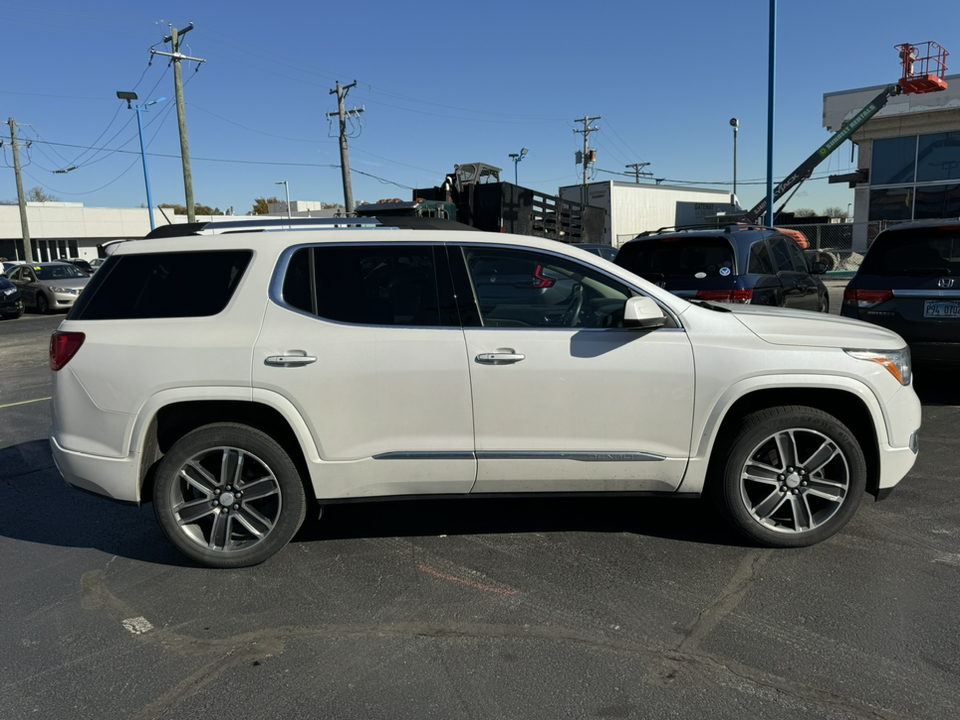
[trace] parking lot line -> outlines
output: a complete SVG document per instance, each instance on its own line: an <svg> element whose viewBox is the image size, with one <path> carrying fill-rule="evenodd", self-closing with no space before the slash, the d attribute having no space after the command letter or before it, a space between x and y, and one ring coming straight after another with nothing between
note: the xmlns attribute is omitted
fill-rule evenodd
<svg viewBox="0 0 960 720"><path fill-rule="evenodd" d="M52 399L51 397L40 398L12 403L0 405L0 409L23 405L30 404L38 402L48 401Z"/></svg>

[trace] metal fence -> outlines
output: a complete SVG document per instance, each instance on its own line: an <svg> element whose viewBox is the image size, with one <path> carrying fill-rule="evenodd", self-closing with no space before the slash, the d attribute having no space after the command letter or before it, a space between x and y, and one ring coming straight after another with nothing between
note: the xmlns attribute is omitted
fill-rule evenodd
<svg viewBox="0 0 960 720"><path fill-rule="evenodd" d="M802 232L807 238L809 243L808 253L827 264L828 271L856 271L864 255L875 237L883 230L904 221L877 220L868 222L782 225L777 226Z"/></svg>

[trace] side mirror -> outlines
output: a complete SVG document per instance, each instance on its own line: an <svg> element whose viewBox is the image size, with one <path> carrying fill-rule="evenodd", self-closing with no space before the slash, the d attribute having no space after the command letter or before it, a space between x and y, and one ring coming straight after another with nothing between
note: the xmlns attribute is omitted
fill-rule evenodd
<svg viewBox="0 0 960 720"><path fill-rule="evenodd" d="M666 318L662 311L655 301L648 297L636 296L627 299L624 310L623 327L632 328L652 329L663 327L666 323Z"/></svg>
<svg viewBox="0 0 960 720"><path fill-rule="evenodd" d="M817 261L811 262L810 270L812 274L821 275L825 274L828 269L827 264L822 261Z"/></svg>

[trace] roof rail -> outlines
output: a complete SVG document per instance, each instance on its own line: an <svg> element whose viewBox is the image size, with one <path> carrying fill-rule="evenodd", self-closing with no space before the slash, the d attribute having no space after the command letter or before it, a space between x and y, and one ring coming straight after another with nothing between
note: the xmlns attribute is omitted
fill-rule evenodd
<svg viewBox="0 0 960 720"><path fill-rule="evenodd" d="M453 230L475 230L477 229L451 220L426 217L398 217L382 216L377 217L307 218L277 218L249 219L233 221L209 221L190 223L182 223L160 226L146 235L144 239L249 232L279 232L295 230L316 230L358 228L414 229L419 230L444 229Z"/></svg>
<svg viewBox="0 0 960 720"><path fill-rule="evenodd" d="M697 224L670 226L662 227L654 231L644 231L636 237L645 237L667 233L677 233L710 230L718 231L727 233L744 230L771 229L762 226L733 223L727 224Z"/></svg>

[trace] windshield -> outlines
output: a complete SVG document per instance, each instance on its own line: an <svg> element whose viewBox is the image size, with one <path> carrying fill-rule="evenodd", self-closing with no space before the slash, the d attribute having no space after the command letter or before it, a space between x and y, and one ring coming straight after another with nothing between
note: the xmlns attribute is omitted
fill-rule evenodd
<svg viewBox="0 0 960 720"><path fill-rule="evenodd" d="M632 241L622 247L615 260L617 264L646 279L659 280L674 278L692 278L727 277L735 272L733 248L724 237L668 237L667 238Z"/></svg>
<svg viewBox="0 0 960 720"><path fill-rule="evenodd" d="M863 261L860 269L860 273L885 277L960 276L960 227L950 228L928 228L910 231L890 232L877 237Z"/></svg>
<svg viewBox="0 0 960 720"><path fill-rule="evenodd" d="M87 278L89 275L73 265L67 264L58 265L36 266L35 271L39 280L53 280L64 279Z"/></svg>

